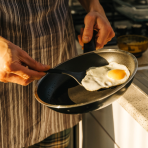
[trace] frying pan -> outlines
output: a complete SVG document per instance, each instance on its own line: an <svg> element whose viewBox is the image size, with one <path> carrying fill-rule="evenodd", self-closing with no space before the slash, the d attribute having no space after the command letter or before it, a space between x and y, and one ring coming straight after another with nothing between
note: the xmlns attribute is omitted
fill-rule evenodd
<svg viewBox="0 0 148 148"><path fill-rule="evenodd" d="M100 50L88 52L80 55L64 62L53 68L57 69L61 69L76 72L80 72L86 70L90 67L98 67L102 66L107 65L111 62L117 62L117 63L125 65L129 70L131 75L130 76L128 80L124 83L118 86L91 92L86 90L81 86L72 78L66 75L49 73L47 74L39 80L36 86L35 91L35 96L38 102L58 112L68 114L76 114L89 112L94 110L98 110L103 108L109 105L114 101L118 99L125 92L132 82L132 81L137 70L137 64L138 66L137 60L134 55L128 52L122 50L114 49L100 49ZM88 47L87 51L91 49L92 50L89 46ZM86 49L86 47L83 48Z"/></svg>

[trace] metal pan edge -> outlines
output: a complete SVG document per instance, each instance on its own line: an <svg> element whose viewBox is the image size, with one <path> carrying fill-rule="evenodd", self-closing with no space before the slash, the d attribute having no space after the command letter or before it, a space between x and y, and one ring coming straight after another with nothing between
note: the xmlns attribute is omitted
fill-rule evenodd
<svg viewBox="0 0 148 148"><path fill-rule="evenodd" d="M111 93L108 95L107 95L104 97L91 101L83 103L76 104L72 105L56 105L50 104L45 102L40 99L37 93L38 87L38 86L42 80L42 78L43 80L45 76L43 77L37 82L34 93L36 100L40 103L48 107L53 108L58 108L56 109L60 108L63 109L61 108L65 109L79 107L90 104L95 102L100 101L114 94L121 89L131 81L132 81L132 80L134 77L137 71L138 66L138 62L136 58L133 54L129 53L129 52L118 49L100 49L100 50L88 52L83 54L81 54L73 58L72 59L77 58L79 56L83 56L81 55L92 53L92 52L94 53L109 52L118 52L126 54L131 56L134 62L135 66L135 68L132 74L128 80L124 83L121 85ZM61 62L60 64L59 64L55 67L53 68L55 68L62 64ZM69 59L64 62L71 60L71 59Z"/></svg>

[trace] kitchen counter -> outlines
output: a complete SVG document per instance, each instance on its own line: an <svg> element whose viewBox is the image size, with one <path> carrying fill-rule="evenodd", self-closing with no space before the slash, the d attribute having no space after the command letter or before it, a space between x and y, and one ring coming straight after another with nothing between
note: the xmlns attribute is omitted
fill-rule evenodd
<svg viewBox="0 0 148 148"><path fill-rule="evenodd" d="M148 49L147 51L143 53L142 57L138 58L138 66L139 64L138 70L136 74L132 84L131 85L122 97L120 97L117 101L137 122L148 132ZM110 48L116 49L119 47L115 46L110 46ZM107 48L109 47L104 47Z"/></svg>
<svg viewBox="0 0 148 148"><path fill-rule="evenodd" d="M143 55L141 58L138 58L139 68L136 74L132 84L131 85L122 97L120 97L117 101L117 103L121 105L136 121L148 132L148 65L148 49ZM82 52L81 47L78 42L76 42L77 50L78 48L78 53L81 54ZM119 47L115 46L108 46L103 48L107 49L116 49Z"/></svg>
<svg viewBox="0 0 148 148"><path fill-rule="evenodd" d="M134 81L128 89L123 96L118 99L117 101L132 117L145 129L148 133L148 95L136 85L137 83L136 81L135 83L135 79ZM148 92L148 87L147 90Z"/></svg>

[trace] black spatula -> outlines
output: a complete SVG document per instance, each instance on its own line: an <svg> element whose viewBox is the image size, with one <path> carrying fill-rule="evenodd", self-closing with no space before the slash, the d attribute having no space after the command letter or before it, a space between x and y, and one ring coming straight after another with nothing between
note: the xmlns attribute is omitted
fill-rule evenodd
<svg viewBox="0 0 148 148"><path fill-rule="evenodd" d="M78 83L78 84L82 86L81 82L84 77L85 77L86 73L86 71L78 72L74 72L65 70L57 69L50 69L47 71L46 72L50 73L54 73L63 74L67 75L75 79Z"/></svg>
<svg viewBox="0 0 148 148"><path fill-rule="evenodd" d="M65 74L75 79L78 83L78 84L82 86L81 82L84 77L85 77L86 73L86 71L76 72L69 71L60 69L48 69L50 70L44 72L48 73L52 73ZM84 44L84 53L88 52L89 51L94 51L95 49L95 36L97 33L98 32L94 30L92 39L91 40L89 43Z"/></svg>

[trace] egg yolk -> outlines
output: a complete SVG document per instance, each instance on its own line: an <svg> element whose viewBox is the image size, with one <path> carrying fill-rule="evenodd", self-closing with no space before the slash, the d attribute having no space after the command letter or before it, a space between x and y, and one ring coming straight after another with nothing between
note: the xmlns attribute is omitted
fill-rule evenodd
<svg viewBox="0 0 148 148"><path fill-rule="evenodd" d="M116 69L109 71L107 75L109 75L107 76L115 80L120 80L124 78L126 74L124 70Z"/></svg>

